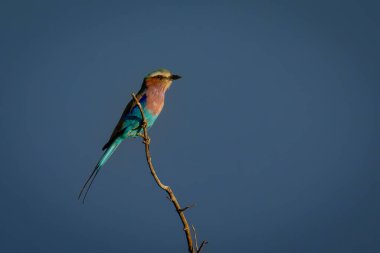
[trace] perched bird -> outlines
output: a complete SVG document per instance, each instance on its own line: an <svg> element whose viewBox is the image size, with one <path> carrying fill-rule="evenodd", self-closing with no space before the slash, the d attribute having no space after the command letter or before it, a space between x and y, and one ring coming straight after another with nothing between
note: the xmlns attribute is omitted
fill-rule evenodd
<svg viewBox="0 0 380 253"><path fill-rule="evenodd" d="M138 137L143 130L142 125L142 114L133 98L127 105L120 119L108 141L102 148L104 152L97 164L82 188L78 197L79 200L83 195L83 203L91 186L96 176L100 170L124 139ZM153 124L162 110L164 105L165 97L165 93L172 84L173 80L176 80L182 77L173 74L169 71L165 69L160 69L150 73L144 79L141 88L136 96L142 106L147 123L147 127L150 128Z"/></svg>

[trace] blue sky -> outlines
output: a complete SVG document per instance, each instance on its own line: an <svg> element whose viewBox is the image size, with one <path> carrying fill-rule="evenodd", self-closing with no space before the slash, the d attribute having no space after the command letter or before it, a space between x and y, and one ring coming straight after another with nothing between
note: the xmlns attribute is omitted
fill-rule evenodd
<svg viewBox="0 0 380 253"><path fill-rule="evenodd" d="M140 140L127 141L122 144L98 176L84 206L76 200L80 188L101 155L101 148L108 138L132 92L138 91L144 75L163 66L184 77L167 92L165 108L151 131L153 160L162 181L173 188L182 205L196 203L197 207L187 211L188 218L197 228L199 237L210 241L204 252L379 252L379 164L379 70L380 49L378 3L369 1L264 1L168 1L136 3L125 1L1 1L0 6L0 84L1 156L0 198L2 202L0 220L0 252L186 252L186 244L180 222L171 205L151 178L144 156L144 148Z"/></svg>

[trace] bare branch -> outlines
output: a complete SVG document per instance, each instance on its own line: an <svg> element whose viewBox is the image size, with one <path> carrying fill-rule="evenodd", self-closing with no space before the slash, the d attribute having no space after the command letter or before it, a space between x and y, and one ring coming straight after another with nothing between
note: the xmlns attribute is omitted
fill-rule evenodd
<svg viewBox="0 0 380 253"><path fill-rule="evenodd" d="M198 243L196 230L193 224L192 227L194 235L195 242L196 248L196 252L198 252Z"/></svg>
<svg viewBox="0 0 380 253"><path fill-rule="evenodd" d="M204 241L206 240L202 241L201 245L200 246L198 251L197 249L197 253L200 253L204 246L204 245L208 244L208 241Z"/></svg>
<svg viewBox="0 0 380 253"><path fill-rule="evenodd" d="M192 204L181 209L179 210L182 212L186 211L187 209L192 208L196 206L194 202L193 204Z"/></svg>
<svg viewBox="0 0 380 253"><path fill-rule="evenodd" d="M163 184L158 177L153 166L150 151L150 140L147 129L147 122L142 106L137 98L133 92L132 96L140 110L142 117L142 121L141 126L143 130L143 134L138 134L143 138L145 146L146 159L152 175L157 185L167 193L169 198L173 204L182 222L186 237L188 246L189 253L195 253L200 252L204 244L208 242L203 241L199 249L195 250L193 247L193 243L190 228L187 220L184 214L184 211L193 206L188 206L184 208L181 207L172 189L168 186Z"/></svg>

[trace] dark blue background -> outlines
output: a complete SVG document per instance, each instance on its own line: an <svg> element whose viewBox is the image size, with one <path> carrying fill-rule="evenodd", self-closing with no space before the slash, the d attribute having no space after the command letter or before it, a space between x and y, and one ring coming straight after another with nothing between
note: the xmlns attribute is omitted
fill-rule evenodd
<svg viewBox="0 0 380 253"><path fill-rule="evenodd" d="M0 1L0 113L1 119L0 252L186 252L186 245L180 222L172 206L155 184L149 173L141 140L127 141L120 146L98 177L84 206L76 200L79 189L101 155L101 148L108 138L132 92L138 90L144 76L150 71L163 67L183 76L168 92L164 110L151 132L153 161L163 182L172 186L183 206L196 202L197 207L186 212L190 222L196 225L199 237L211 241L204 252L380 252L379 96L380 66L379 1L268 1L254 2L222 1L161 1L136 3L125 1L90 1Z"/></svg>

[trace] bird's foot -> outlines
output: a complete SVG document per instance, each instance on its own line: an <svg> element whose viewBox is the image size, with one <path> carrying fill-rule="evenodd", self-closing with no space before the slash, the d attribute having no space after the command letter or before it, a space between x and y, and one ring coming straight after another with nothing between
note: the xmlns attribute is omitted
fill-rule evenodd
<svg viewBox="0 0 380 253"><path fill-rule="evenodd" d="M145 137L145 135L141 133L140 133L137 135L141 137L142 139L143 137L143 142L144 144L148 144L149 145L151 140L150 139L149 137Z"/></svg>
<svg viewBox="0 0 380 253"><path fill-rule="evenodd" d="M143 143L147 145L149 145L151 141L149 137L145 138L144 136L144 140Z"/></svg>
<svg viewBox="0 0 380 253"><path fill-rule="evenodd" d="M148 124L147 121L143 120L145 121L142 121L141 126L143 129L147 128Z"/></svg>

